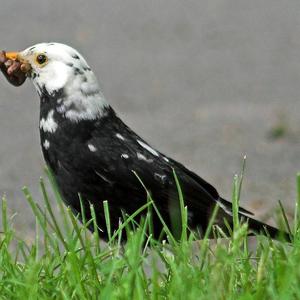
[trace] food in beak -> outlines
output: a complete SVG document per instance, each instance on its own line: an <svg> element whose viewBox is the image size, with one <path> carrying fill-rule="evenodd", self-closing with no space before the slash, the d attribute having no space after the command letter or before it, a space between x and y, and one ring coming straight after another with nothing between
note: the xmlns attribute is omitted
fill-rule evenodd
<svg viewBox="0 0 300 300"><path fill-rule="evenodd" d="M6 52L6 58L7 58L14 61L19 61L21 63L20 68L20 69L23 73L27 73L31 70L31 66L28 62L21 58L18 52Z"/></svg>

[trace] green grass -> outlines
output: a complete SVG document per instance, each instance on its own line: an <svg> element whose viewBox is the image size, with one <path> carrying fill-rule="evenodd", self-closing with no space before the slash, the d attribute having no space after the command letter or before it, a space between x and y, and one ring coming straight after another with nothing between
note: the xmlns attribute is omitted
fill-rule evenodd
<svg viewBox="0 0 300 300"><path fill-rule="evenodd" d="M256 247L250 247L247 235L247 224L241 223L237 217L242 176L235 177L233 188L233 227L231 236L226 239L208 240L208 235L212 231L219 237L226 235L220 229L213 226L213 217L203 240L199 241L195 235L187 228L187 212L176 176L181 214L180 228L181 232L178 239L173 236L168 228L164 228L168 241L157 242L147 233L151 227L151 215L158 210L149 194L147 203L136 214L144 210L147 214L140 224L134 224L136 231L131 231L134 216L126 216L118 231L114 232L110 231L109 202L104 202L105 217L110 238L108 244L100 243L97 231L92 235L86 228L90 224L96 227L95 218L83 221L84 225L80 225L70 210L63 205L58 192L54 186L54 200L50 198L43 181L40 182L44 207L39 207L25 187L24 192L36 221L35 241L29 245L19 238L10 224L11 220L7 213L7 200L2 198L2 226L0 236L0 299L300 299L300 235L299 231L300 209L300 173L297 178L297 195L294 225L291 229L294 235L292 243L283 242L275 242L264 236L256 236ZM120 239L122 232L127 234L128 242L122 245ZM51 209L56 204L59 209L59 216Z"/></svg>

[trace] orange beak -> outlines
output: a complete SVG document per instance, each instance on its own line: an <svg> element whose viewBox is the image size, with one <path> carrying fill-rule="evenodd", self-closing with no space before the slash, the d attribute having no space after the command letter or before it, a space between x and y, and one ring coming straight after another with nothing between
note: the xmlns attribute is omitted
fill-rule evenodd
<svg viewBox="0 0 300 300"><path fill-rule="evenodd" d="M6 57L11 60L16 60L18 58L18 54L20 53L16 52L6 52Z"/></svg>

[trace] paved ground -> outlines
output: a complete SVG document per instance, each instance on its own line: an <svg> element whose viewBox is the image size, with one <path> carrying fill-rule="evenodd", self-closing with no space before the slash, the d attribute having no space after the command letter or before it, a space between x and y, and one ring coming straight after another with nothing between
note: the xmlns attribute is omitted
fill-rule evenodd
<svg viewBox="0 0 300 300"><path fill-rule="evenodd" d="M221 194L229 198L234 173L239 171L243 155L248 154L246 176L242 201L245 206L255 210L261 217L276 205L279 198L291 212L295 195L295 175L300 169L300 1L257 0L227 1L220 0L200 1L160 0L146 1L97 1L63 0L58 2L48 1L39 2L32 0L22 1L12 0L1 3L0 16L0 48L10 50L22 49L37 42L46 41L57 41L70 44L82 52L100 79L104 93L114 107L126 121L154 146L176 158L217 186ZM29 237L34 220L20 191L22 185L28 185L35 196L39 199L38 180L43 173L43 162L39 146L38 129L38 98L29 81L23 87L15 88L0 79L0 194L7 193L11 212L17 212L15 227ZM272 133L281 137L271 139Z"/></svg>

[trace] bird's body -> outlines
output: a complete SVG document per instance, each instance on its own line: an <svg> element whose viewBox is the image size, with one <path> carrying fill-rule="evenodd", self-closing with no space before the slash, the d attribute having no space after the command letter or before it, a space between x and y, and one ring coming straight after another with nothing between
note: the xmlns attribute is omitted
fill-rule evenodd
<svg viewBox="0 0 300 300"><path fill-rule="evenodd" d="M45 130L45 126L40 126L41 143L44 157L55 177L66 204L71 206L77 214L81 211L78 197L79 193L86 205L85 210L89 213L89 203L93 204L97 214L99 227L105 232L105 219L103 213L103 201L108 200L111 224L114 230L118 227L122 211L131 214L144 205L147 198L146 191L139 179L144 183L161 212L166 222L170 225L169 211L171 206L178 202L178 195L173 173L173 169L179 179L190 210L189 224L195 223L193 227L205 228L212 208L219 198L215 189L178 163L155 150L138 136L119 119L111 107L105 108L105 112L100 119L80 121L75 123L60 117L62 116L55 111L52 115L53 108L42 105L41 116L41 124L45 120L52 124L57 124L56 129L52 132ZM159 220L155 218L154 227L158 235L161 229ZM50 103L55 100L43 95L40 101Z"/></svg>
<svg viewBox="0 0 300 300"><path fill-rule="evenodd" d="M91 69L81 55L74 49L65 45L56 43L44 43L36 45L25 50L18 55L19 61L29 63L31 67L29 74L35 86L40 97L40 130L41 144L45 160L53 173L60 191L66 204L72 207L75 213L80 213L80 206L79 193L83 200L87 217L90 217L90 203L94 205L98 225L103 238L107 237L103 205L103 201L107 199L109 205L111 224L113 230L117 229L122 213L132 214L147 202L146 187L167 224L172 228L173 218L178 218L177 209L179 204L178 193L174 177L174 172L179 181L188 210L188 219L190 228L205 230L213 209L218 202L221 207L218 222L226 218L231 224L231 204L219 196L215 188L179 163L156 150L124 124L102 95L97 81ZM250 227L258 231L263 228L264 224L249 218ZM163 227L158 219L154 216L154 229L157 237ZM277 230L268 226L271 235L275 235ZM242 209L241 215L248 212Z"/></svg>

